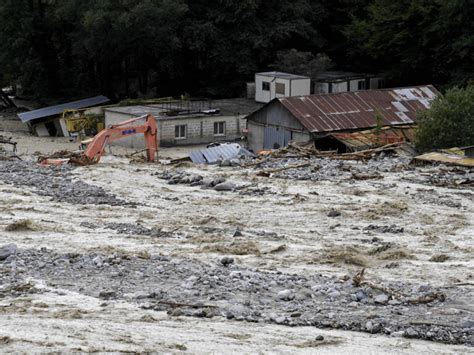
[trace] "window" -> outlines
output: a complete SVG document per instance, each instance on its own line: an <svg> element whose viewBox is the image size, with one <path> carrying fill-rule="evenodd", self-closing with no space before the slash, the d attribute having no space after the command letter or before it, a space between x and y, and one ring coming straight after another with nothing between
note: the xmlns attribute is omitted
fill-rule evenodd
<svg viewBox="0 0 474 355"><path fill-rule="evenodd" d="M262 84L262 90L265 91L270 91L270 83L268 82L263 81Z"/></svg>
<svg viewBox="0 0 474 355"><path fill-rule="evenodd" d="M225 122L214 122L214 136L225 136Z"/></svg>
<svg viewBox="0 0 474 355"><path fill-rule="evenodd" d="M283 83L276 83L276 94L285 95L285 84Z"/></svg>
<svg viewBox="0 0 474 355"><path fill-rule="evenodd" d="M365 90L366 86L366 85L365 81L358 81L358 90Z"/></svg>
<svg viewBox="0 0 474 355"><path fill-rule="evenodd" d="M186 139L186 131L187 126L185 125L176 125L175 128L175 139Z"/></svg>

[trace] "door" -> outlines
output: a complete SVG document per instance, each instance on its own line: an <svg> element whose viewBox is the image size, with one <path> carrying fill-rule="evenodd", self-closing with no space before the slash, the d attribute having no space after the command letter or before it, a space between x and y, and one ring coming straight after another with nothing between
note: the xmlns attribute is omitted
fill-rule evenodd
<svg viewBox="0 0 474 355"><path fill-rule="evenodd" d="M287 130L283 128L271 126L264 127L264 150L273 149L278 149L287 146L291 138L291 131Z"/></svg>

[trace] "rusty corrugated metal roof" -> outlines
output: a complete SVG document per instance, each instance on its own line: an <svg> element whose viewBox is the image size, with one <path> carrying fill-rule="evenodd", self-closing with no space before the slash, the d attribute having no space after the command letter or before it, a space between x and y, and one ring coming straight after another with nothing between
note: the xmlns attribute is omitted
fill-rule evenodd
<svg viewBox="0 0 474 355"><path fill-rule="evenodd" d="M318 95L277 98L307 130L316 133L376 127L376 113L380 112L383 117L382 125L387 126L405 124L414 124L417 112L429 108L431 101L440 94L432 85L404 88L359 91Z"/></svg>
<svg viewBox="0 0 474 355"><path fill-rule="evenodd" d="M333 137L347 146L350 151L357 151L372 148L389 144L408 142L413 141L414 135L414 128L413 124L408 126L386 127L382 128L379 132L375 129L346 133L332 133L328 135Z"/></svg>

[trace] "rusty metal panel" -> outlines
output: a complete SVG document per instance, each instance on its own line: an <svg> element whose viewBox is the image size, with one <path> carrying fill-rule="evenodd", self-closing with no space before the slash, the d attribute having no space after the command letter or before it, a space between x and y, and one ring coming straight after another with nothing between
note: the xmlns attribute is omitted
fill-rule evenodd
<svg viewBox="0 0 474 355"><path fill-rule="evenodd" d="M382 126L410 124L415 123L417 112L428 108L431 102L439 93L432 85L427 86L393 89L371 90L330 94L280 98L281 104L289 110L292 115L300 121L307 130L314 133L357 129L375 127L377 123L376 118L377 112L382 115Z"/></svg>

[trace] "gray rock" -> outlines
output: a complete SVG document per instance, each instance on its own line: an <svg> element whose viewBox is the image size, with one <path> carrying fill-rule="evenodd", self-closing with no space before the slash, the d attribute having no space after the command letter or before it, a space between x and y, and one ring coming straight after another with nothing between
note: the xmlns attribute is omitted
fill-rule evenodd
<svg viewBox="0 0 474 355"><path fill-rule="evenodd" d="M230 257L223 257L220 261L221 264L225 266L227 266L234 263L234 259Z"/></svg>
<svg viewBox="0 0 474 355"><path fill-rule="evenodd" d="M17 250L17 248L16 244L10 244L0 247L0 260L4 260L8 258L10 256L16 254Z"/></svg>
<svg viewBox="0 0 474 355"><path fill-rule="evenodd" d="M278 324L282 324L286 321L286 317L282 316L280 316L276 318L275 321Z"/></svg>
<svg viewBox="0 0 474 355"><path fill-rule="evenodd" d="M220 183L214 186L214 190L219 191L231 191L235 189L235 184L234 184L231 182L222 182L224 183Z"/></svg>
<svg viewBox="0 0 474 355"><path fill-rule="evenodd" d="M363 300L367 299L367 296L365 292L361 290L357 291L356 295L357 299L359 302Z"/></svg>
<svg viewBox="0 0 474 355"><path fill-rule="evenodd" d="M237 227L235 233L234 231L233 237L241 237L243 235L239 227Z"/></svg>
<svg viewBox="0 0 474 355"><path fill-rule="evenodd" d="M320 335L319 335L314 339L317 341L323 341L324 340L324 336Z"/></svg>
<svg viewBox="0 0 474 355"><path fill-rule="evenodd" d="M116 292L111 290L104 290L99 293L99 298L106 299L110 299L116 297Z"/></svg>
<svg viewBox="0 0 474 355"><path fill-rule="evenodd" d="M340 296L342 294L339 291L335 290L331 291L328 295L331 299L334 299Z"/></svg>
<svg viewBox="0 0 474 355"><path fill-rule="evenodd" d="M328 217L332 218L337 217L341 215L341 212L338 211L334 209L331 209L327 215Z"/></svg>
<svg viewBox="0 0 474 355"><path fill-rule="evenodd" d="M281 300L286 301L290 301L294 299L295 298L295 294L290 290L283 290L279 292L278 293L278 298Z"/></svg>
<svg viewBox="0 0 474 355"><path fill-rule="evenodd" d="M384 305L388 303L389 299L389 297L385 294L380 294L374 298L374 302L377 304L379 304Z"/></svg>
<svg viewBox="0 0 474 355"><path fill-rule="evenodd" d="M404 336L410 338L414 338L419 336L419 334L415 329L410 327L406 331L405 329Z"/></svg>

